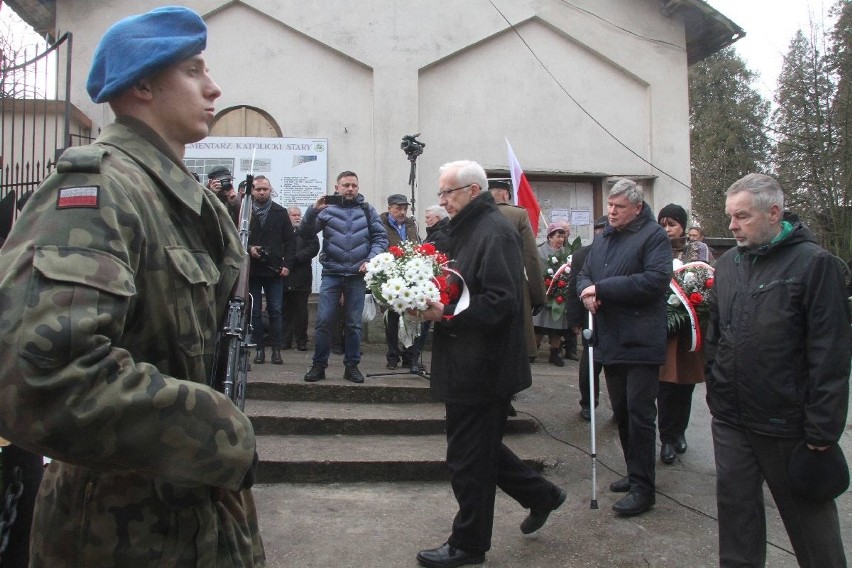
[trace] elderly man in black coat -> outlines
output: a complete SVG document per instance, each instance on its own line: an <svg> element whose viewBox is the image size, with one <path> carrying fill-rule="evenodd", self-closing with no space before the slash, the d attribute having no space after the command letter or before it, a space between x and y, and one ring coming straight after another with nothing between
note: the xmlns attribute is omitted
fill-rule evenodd
<svg viewBox="0 0 852 568"><path fill-rule="evenodd" d="M667 336L666 317L666 292L672 272L671 247L666 233L657 222L649 206L645 203L642 189L633 180L621 179L611 188L608 200L608 225L592 244L577 281L577 289L585 308L595 315L595 361L603 364L611 403L618 425L620 438L629 476L610 484L610 491L629 493L613 505L613 510L620 515L637 515L645 512L655 504L655 480L656 400L660 365L665 361Z"/></svg>
<svg viewBox="0 0 852 568"><path fill-rule="evenodd" d="M437 323L434 335L431 382L432 394L446 404L447 464L451 472L451 482L459 507L448 542L440 547L422 551L416 556L421 565L433 568L483 563L485 551L490 550L496 488L500 488L531 512L520 526L522 533L527 534L542 528L550 513L564 502L567 494L523 462L502 443L511 396L531 385L531 376L524 334L524 323L522 273L516 269L522 265L520 234L500 212L487 189L487 178L481 166L475 162L459 161L441 167L439 201L451 218L447 231L447 254L463 278L469 294L468 306L453 298L448 305L432 301L422 317Z"/></svg>

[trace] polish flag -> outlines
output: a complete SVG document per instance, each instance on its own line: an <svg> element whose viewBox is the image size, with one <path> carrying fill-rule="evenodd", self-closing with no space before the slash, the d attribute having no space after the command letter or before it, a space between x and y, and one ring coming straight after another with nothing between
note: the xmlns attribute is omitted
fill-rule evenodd
<svg viewBox="0 0 852 568"><path fill-rule="evenodd" d="M514 198L515 204L526 209L534 235L538 235L539 225L539 219L541 216L541 208L518 161L508 140L506 139L508 150L509 165L510 173L514 190Z"/></svg>

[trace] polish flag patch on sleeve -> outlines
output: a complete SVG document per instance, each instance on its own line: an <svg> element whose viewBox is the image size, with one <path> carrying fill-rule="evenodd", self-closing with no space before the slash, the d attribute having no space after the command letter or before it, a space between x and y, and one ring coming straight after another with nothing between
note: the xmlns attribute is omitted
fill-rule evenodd
<svg viewBox="0 0 852 568"><path fill-rule="evenodd" d="M57 209L80 208L99 208L99 186L82 186L80 187L74 187L60 188L57 200Z"/></svg>

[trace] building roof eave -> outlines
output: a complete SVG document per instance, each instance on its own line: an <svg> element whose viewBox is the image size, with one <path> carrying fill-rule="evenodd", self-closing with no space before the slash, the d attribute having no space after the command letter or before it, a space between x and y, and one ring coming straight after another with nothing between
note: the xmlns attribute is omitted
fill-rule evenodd
<svg viewBox="0 0 852 568"><path fill-rule="evenodd" d="M49 43L53 43L57 37L56 28L56 0L5 0L5 2L22 20L34 28L35 32L46 38Z"/></svg>
<svg viewBox="0 0 852 568"><path fill-rule="evenodd" d="M687 61L689 65L696 63L734 43L747 34L743 29L723 14L702 0L660 0L663 4L663 13L667 16L678 15L683 18L686 35Z"/></svg>

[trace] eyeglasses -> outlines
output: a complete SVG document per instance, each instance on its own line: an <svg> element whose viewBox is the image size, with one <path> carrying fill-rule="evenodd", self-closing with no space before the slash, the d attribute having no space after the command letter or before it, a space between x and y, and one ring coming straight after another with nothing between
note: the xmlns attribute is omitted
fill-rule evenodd
<svg viewBox="0 0 852 568"><path fill-rule="evenodd" d="M465 188L469 187L474 184L472 183L466 185L450 189L444 190L437 192L437 195L439 198L447 196L452 193Z"/></svg>

